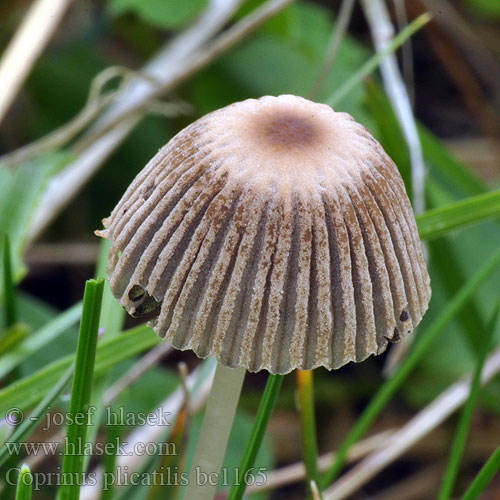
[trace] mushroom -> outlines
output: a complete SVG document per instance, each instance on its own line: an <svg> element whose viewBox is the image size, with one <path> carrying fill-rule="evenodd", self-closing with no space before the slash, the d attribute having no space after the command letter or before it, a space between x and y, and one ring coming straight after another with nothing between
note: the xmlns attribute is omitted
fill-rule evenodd
<svg viewBox="0 0 500 500"><path fill-rule="evenodd" d="M215 356L222 365L283 374L296 368L307 369L323 366L330 370L384 351L389 343L398 341L415 328L427 308L430 295L429 278L411 206L396 166L369 132L349 115L296 96L284 95L236 103L202 117L175 136L136 177L98 234L112 241L108 269L112 293L133 317L154 312L153 329L179 349L191 349L200 357Z"/></svg>
<svg viewBox="0 0 500 500"><path fill-rule="evenodd" d="M179 349L192 349L200 358L214 356L220 365L279 374L322 366L330 370L384 352L389 342L397 342L416 328L427 308L430 297L430 282L412 210L399 170L370 133L349 115L295 95L250 99L224 107L201 118L174 136L136 177L98 234L111 242L108 265L109 281L114 295L132 316L153 313L152 328ZM229 399L228 389L221 397Z"/></svg>

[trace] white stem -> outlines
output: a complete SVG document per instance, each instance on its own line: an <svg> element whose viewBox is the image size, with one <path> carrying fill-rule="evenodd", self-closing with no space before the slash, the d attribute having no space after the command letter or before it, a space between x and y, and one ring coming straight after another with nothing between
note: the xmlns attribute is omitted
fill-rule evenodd
<svg viewBox="0 0 500 500"><path fill-rule="evenodd" d="M408 145L412 169L413 201L414 209L417 214L422 213L425 209L425 195L424 191L425 169L421 145L409 97L398 67L396 58L393 53L381 61L381 71L386 92L392 104ZM381 0L363 0L364 11L369 24L376 51L381 52L389 45L394 35L394 30L385 3Z"/></svg>
<svg viewBox="0 0 500 500"><path fill-rule="evenodd" d="M241 367L237 368L230 368L217 364L215 376L202 424L193 461L190 468L189 479L185 494L185 500L212 500L216 494L218 479L220 475L224 457L241 391L246 369Z"/></svg>

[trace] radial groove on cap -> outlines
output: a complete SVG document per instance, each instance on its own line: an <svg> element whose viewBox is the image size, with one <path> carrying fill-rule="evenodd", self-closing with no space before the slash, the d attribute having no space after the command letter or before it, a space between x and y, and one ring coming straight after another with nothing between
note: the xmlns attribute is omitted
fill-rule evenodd
<svg viewBox="0 0 500 500"><path fill-rule="evenodd" d="M197 303L206 287L204 287L216 263L218 255L223 249L222 245L231 225L231 220L239 201L239 196L222 191L207 210L206 217L200 225L208 224L208 230L202 242L192 266L188 271L177 300L173 308L170 325L166 323L160 324L160 328L168 338L172 337L173 345L179 348L191 348L197 352L201 333L192 330L192 323L195 316ZM173 278L174 283L178 281L177 270ZM219 211L213 208L217 206L226 208ZM160 321L166 320L161 315Z"/></svg>
<svg viewBox="0 0 500 500"><path fill-rule="evenodd" d="M389 281L387 269L387 265L384 260L377 233L369 215L363 200L357 191L349 187L348 190L361 232L363 240L372 290L375 330L377 335L376 342L377 345L384 345L383 338L385 332L389 331L393 323L394 313L392 296L389 285Z"/></svg>
<svg viewBox="0 0 500 500"><path fill-rule="evenodd" d="M245 229L238 252L237 259L229 281L228 290L221 305L221 313L215 330L220 332L220 346L221 358L229 364L240 358L241 346L246 325L252 329L250 314L252 308L250 301L255 294L256 266L264 245L265 230L269 216L269 207L266 202L260 209L249 215L248 231Z"/></svg>
<svg viewBox="0 0 500 500"><path fill-rule="evenodd" d="M366 186L370 189L375 200L385 219L385 225L389 232L391 237L390 239L397 257L397 262L403 277L402 282L405 288L409 311L412 321L415 325L419 322L420 304L415 277L413 271L409 252L407 246L407 240L404 235L408 229L402 225L401 217L396 214L391 204L397 201L389 185L384 178L376 179L371 173L365 177Z"/></svg>
<svg viewBox="0 0 500 500"><path fill-rule="evenodd" d="M331 369L382 352L390 341L396 341L414 329L425 311L430 297L429 280L414 218L398 169L371 135L348 115L294 96L279 96L241 102L205 116L179 133L152 159L127 190L99 233L112 241L108 266L112 292L133 316L154 312L153 329L181 349L193 349L200 357L213 356L226 365L283 374L295 368L311 369L321 365Z"/></svg>
<svg viewBox="0 0 500 500"><path fill-rule="evenodd" d="M409 249L411 253L411 257L417 265L413 264L412 267L416 276L417 290L419 297L421 313L423 313L427 307L429 298L428 293L430 281L426 270L426 266L421 246L415 219L413 213L410 203L405 191L402 179L399 177L397 181L393 183L390 182L391 179L390 172L384 164L380 170L380 173L384 178L391 189L395 196L395 200L399 205L403 216L402 220L406 223L407 232L403 233L408 237L409 242Z"/></svg>
<svg viewBox="0 0 500 500"><path fill-rule="evenodd" d="M233 360L237 360L235 364L239 366L251 366L256 367L258 358L262 359L261 349L263 344L263 332L260 325L265 324L265 315L269 298L272 260L277 243L278 233L278 221L281 217L281 207L272 201L267 205L264 238L256 254L252 269L253 282L246 287L251 293L249 297L250 303L248 320L246 325L240 325L241 335L241 342L239 352L237 343L233 348Z"/></svg>
<svg viewBox="0 0 500 500"><path fill-rule="evenodd" d="M194 332L198 332L198 336L191 341L201 346L201 353L207 355L213 350L214 355L220 356L225 335L233 316L238 317L240 313L238 306L240 302L240 288L244 285L241 281L241 266L239 260L242 250L245 222L248 223L248 232L255 231L257 211L249 215L249 221L244 221L243 216L245 204L252 203L253 196L249 193L243 193L229 222L229 226L220 247L220 251L214 264L214 268L209 274L198 304L193 312L194 324L192 328ZM212 324L207 327L206 321L207 317L212 317ZM201 334L206 331L206 335Z"/></svg>
<svg viewBox="0 0 500 500"><path fill-rule="evenodd" d="M178 167L177 163L178 157L174 155L169 155L174 146L168 143L158 153L144 168L137 176L133 183L127 189L119 203L118 203L110 217L105 220L106 224L112 224L116 218L119 218L131 208L135 202L139 201L141 194L141 189L144 184L153 182L156 177L156 173L163 168L166 174L172 174L166 167L169 160L176 163L176 167L171 170L175 171ZM183 152L186 144L190 145L191 140L189 136L184 139L179 133L179 142L176 147L180 153L179 155L185 156L187 152ZM197 152L188 148L185 149L188 151L187 155ZM115 231L119 230L120 224L113 227ZM127 219L123 220L124 224Z"/></svg>
<svg viewBox="0 0 500 500"><path fill-rule="evenodd" d="M315 364L323 365L333 358L331 336L334 329L334 322L330 280L330 254L329 241L323 202L319 195L316 195L312 212L312 243L311 266L311 281L309 302L308 306L310 321L310 329L318 334L308 336L307 342L309 347L306 356L306 365L311 366Z"/></svg>
<svg viewBox="0 0 500 500"><path fill-rule="evenodd" d="M351 270L354 289L354 301L356 308L356 328L355 343L356 361L360 361L377 351L375 343L376 332L373 307L373 294L372 283L369 274L365 248L358 220L351 202L344 190L343 194L343 209L346 227L348 231L350 246L350 256L352 264Z"/></svg>
<svg viewBox="0 0 500 500"><path fill-rule="evenodd" d="M195 229L202 220L210 203L222 188L222 183L209 183L199 180L189 190L184 197L175 203L159 229L156 237L152 239L144 255L140 265L136 269L132 280L144 280L153 275L153 271L156 267L158 277L169 276L170 272L164 273L167 264L171 269L175 269L190 241ZM166 283L158 287L155 282L154 291L155 295L162 297L166 290ZM157 216L153 212L152 217Z"/></svg>
<svg viewBox="0 0 500 500"><path fill-rule="evenodd" d="M401 269L397 256L393 238L388 227L393 221L386 222L384 215L371 191L368 182L364 185L360 185L361 195L363 199L368 213L373 223L374 229L383 254L383 258L387 271L389 279L389 288L392 295L393 309L392 317L397 319L396 329L403 334L408 329L413 330L411 318L408 313L408 301ZM403 323L399 318L404 311L408 317Z"/></svg>
<svg viewBox="0 0 500 500"><path fill-rule="evenodd" d="M329 239L329 245L331 257L330 264L330 278L332 294L334 333L332 343L333 368L337 368L343 365L345 360L356 360L355 351L356 319L354 301L354 288L352 280L349 239L345 223L340 214L340 208L337 201L333 196L328 200L325 195L323 200Z"/></svg>
<svg viewBox="0 0 500 500"><path fill-rule="evenodd" d="M232 360L239 358L238 352L234 352L234 346L242 334L242 327L248 323L249 309L248 302L252 285L252 276L251 269L255 266L256 257L263 243L263 233L267 217L266 210L267 206L265 205L249 215L247 231L242 218L238 228L239 239L237 252L232 267L228 267L226 274L227 287L220 298L220 312L212 330L215 334L217 347L215 353L227 364L231 364ZM216 302L209 304L210 308L215 308ZM198 317L202 317L201 310Z"/></svg>
<svg viewBox="0 0 500 500"><path fill-rule="evenodd" d="M263 367L272 366L274 357L274 371L277 371L279 359L276 358L280 355L279 330L280 324L288 296L286 286L286 270L289 265L288 261L296 256L290 254L290 250L295 248L293 235L295 228L293 222L295 215L290 206L284 208L275 251L272 258L272 265L270 269L270 275L269 286L270 292L265 306L267 309L264 315L261 316L262 321L260 325L262 341L254 345L259 348L259 353L260 357L256 359L254 367L263 366ZM289 199L288 204L291 204Z"/></svg>

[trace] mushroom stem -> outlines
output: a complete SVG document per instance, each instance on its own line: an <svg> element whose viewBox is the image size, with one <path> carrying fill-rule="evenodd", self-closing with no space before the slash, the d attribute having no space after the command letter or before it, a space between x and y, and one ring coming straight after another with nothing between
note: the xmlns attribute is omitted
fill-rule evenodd
<svg viewBox="0 0 500 500"><path fill-rule="evenodd" d="M230 368L218 364L216 370L214 379L204 416L196 449L190 470L189 479L184 498L186 500L212 500L215 495L218 481L230 434L246 371L244 367Z"/></svg>

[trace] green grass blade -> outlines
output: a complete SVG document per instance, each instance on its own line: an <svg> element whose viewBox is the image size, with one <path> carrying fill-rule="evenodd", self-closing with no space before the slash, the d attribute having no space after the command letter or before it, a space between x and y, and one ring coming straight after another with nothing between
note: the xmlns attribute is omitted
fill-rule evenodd
<svg viewBox="0 0 500 500"><path fill-rule="evenodd" d="M476 500L483 491L500 468L500 447L498 447L494 453L490 457L486 463L482 468L464 495L461 500Z"/></svg>
<svg viewBox="0 0 500 500"><path fill-rule="evenodd" d="M481 383L481 373L489 350L491 346L492 340L498 321L500 310L500 304L498 304L491 320L481 340L480 352L478 354L468 399L462 410L451 450L448 464L443 479L442 485L439 493L438 500L447 500L451 497L458 473L461 460L465 446L475 405L479 394Z"/></svg>
<svg viewBox="0 0 500 500"><path fill-rule="evenodd" d="M301 436L304 460L306 471L306 481L309 490L312 480L317 484L319 479L317 466L318 456L316 426L314 404L313 373L311 370L297 370L298 403L301 428Z"/></svg>
<svg viewBox="0 0 500 500"><path fill-rule="evenodd" d="M13 447L17 443L23 442L43 421L45 416L50 408L65 389L70 381L74 371L74 367L72 364L66 371L58 382L30 414L16 429L8 441L8 445L2 447L0 451L0 466L6 462L12 454L11 451Z"/></svg>
<svg viewBox="0 0 500 500"><path fill-rule="evenodd" d="M101 306L104 281L100 279L87 281L84 294L82 315L76 357L69 415L73 418L68 426L66 448L62 468L63 483L60 490L60 500L78 500L80 489L80 481L77 480L83 472L84 452L82 448L85 444L88 424L85 418L80 422L81 416L87 416L90 401L96 353ZM69 481L64 481L69 477Z"/></svg>
<svg viewBox="0 0 500 500"><path fill-rule="evenodd" d="M328 98L324 102L334 108L350 91L357 84L376 69L383 59L388 55L394 52L407 40L420 29L431 20L432 16L428 13L424 13L417 18L397 34L391 41L387 48L373 56L345 81L346 82Z"/></svg>
<svg viewBox="0 0 500 500"><path fill-rule="evenodd" d="M471 196L478 195L484 193L487 189L486 185L468 168L454 157L446 148L440 140L424 127L420 125L419 130L419 134L426 162L430 164L451 182L457 188L466 195Z"/></svg>
<svg viewBox="0 0 500 500"><path fill-rule="evenodd" d="M4 289L5 311L5 327L9 328L17 322L17 316L15 292L15 286L13 280L13 275L10 240L9 236L5 233L3 244L3 265Z"/></svg>
<svg viewBox="0 0 500 500"><path fill-rule="evenodd" d="M23 464L20 470L19 474L17 487L16 492L15 500L31 500L32 496L32 478L28 464Z"/></svg>
<svg viewBox="0 0 500 500"><path fill-rule="evenodd" d="M0 366L3 361L3 357L8 356L10 352L18 346L23 340L27 338L31 331L27 324L20 323L16 323L6 330L4 336L0 338Z"/></svg>
<svg viewBox="0 0 500 500"><path fill-rule="evenodd" d="M470 299L477 290L500 264L500 251L498 251L458 292L428 329L420 334L413 348L392 377L385 382L372 399L342 443L337 451L336 459L324 475L322 483L323 489L333 482L340 472L343 466L350 447L363 436L391 398L443 329L445 325L449 323L459 311Z"/></svg>
<svg viewBox="0 0 500 500"><path fill-rule="evenodd" d="M245 478L253 466L272 412L277 400L279 392L283 379L283 375L277 375L269 374L268 381L266 385L252 429L244 451L243 457L238 468L238 482L233 485L229 493L228 500L242 500L246 487L246 483Z"/></svg>
<svg viewBox="0 0 500 500"><path fill-rule="evenodd" d="M0 415L12 407L18 407L23 411L28 409L43 398L57 382L64 372L75 359L75 355L71 354L57 360L38 371L0 390ZM150 328L145 325L141 325L128 331L113 339L100 341L98 345L95 368L95 377L101 376L118 363L148 349L161 342L160 338L153 334Z"/></svg>
<svg viewBox="0 0 500 500"><path fill-rule="evenodd" d="M417 217L417 224L421 238L425 240L430 240L441 236L451 231L468 225L486 220L495 217L500 217L500 191L495 191L475 196L441 208L432 209Z"/></svg>
<svg viewBox="0 0 500 500"><path fill-rule="evenodd" d="M442 288L445 293L446 300L448 300L463 286L467 279L467 262L460 255L460 250L450 236L445 236L429 242L428 247L430 255L430 260L434 265L434 274L433 278ZM471 351L472 357L476 356L480 348L480 337L476 334L487 330L487 321L477 296L469 301L468 306L460 311L457 317L460 326L459 330ZM427 201L429 208L433 208L448 205L453 202L453 196L431 179L427 183Z"/></svg>
<svg viewBox="0 0 500 500"><path fill-rule="evenodd" d="M122 329L125 317L125 310L113 296L110 289L109 283L105 281L104 286L101 313L101 320L100 324L104 339L111 339L117 337ZM100 422L105 410L103 403L103 396L108 384L108 374L105 375L95 380L93 390L91 405L95 408L95 412L91 417L92 424L89 430L88 438L89 442L95 442L99 428L98 422ZM106 278L106 268L110 244L108 240L102 240L101 242L99 255L97 263L96 278ZM86 454L84 462L84 468L87 469L91 456Z"/></svg>
<svg viewBox="0 0 500 500"><path fill-rule="evenodd" d="M0 378L2 378L13 369L50 342L55 340L60 334L64 333L67 329L75 324L81 317L81 311L82 307L81 303L77 303L66 311L60 314L41 328L32 333L17 344L0 358Z"/></svg>

